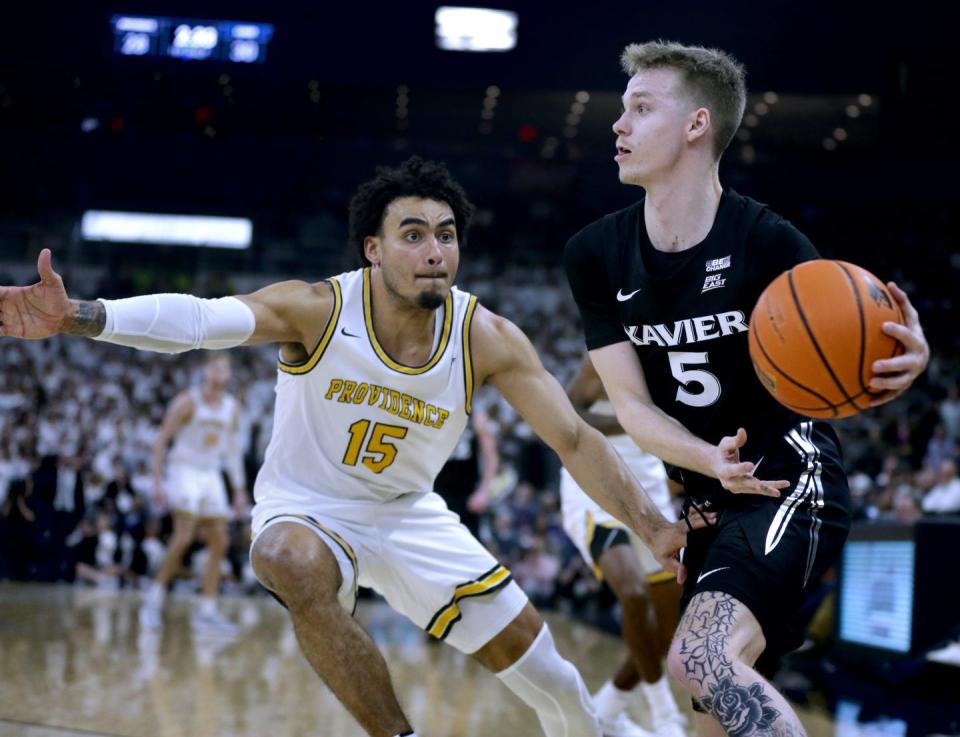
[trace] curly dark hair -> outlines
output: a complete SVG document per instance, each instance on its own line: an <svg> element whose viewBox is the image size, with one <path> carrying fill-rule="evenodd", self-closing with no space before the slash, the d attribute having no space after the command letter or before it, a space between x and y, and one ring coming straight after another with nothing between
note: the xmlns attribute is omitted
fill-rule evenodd
<svg viewBox="0 0 960 737"><path fill-rule="evenodd" d="M394 200L405 197L415 197L445 202L453 211L459 244L463 247L466 243L467 232L475 210L462 187L452 176L444 163L425 160L417 156L412 156L396 168L378 167L374 178L360 185L349 204L349 241L357 250L362 264L370 265L364 251L364 240L367 236L382 235L383 219L387 208Z"/></svg>

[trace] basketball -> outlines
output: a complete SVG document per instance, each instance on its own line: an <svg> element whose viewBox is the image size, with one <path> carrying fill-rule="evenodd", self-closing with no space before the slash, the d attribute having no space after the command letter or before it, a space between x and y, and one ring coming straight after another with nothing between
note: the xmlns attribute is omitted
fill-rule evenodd
<svg viewBox="0 0 960 737"><path fill-rule="evenodd" d="M882 331L883 322L905 323L901 309L883 282L867 270L848 262L822 259L800 264L777 277L762 293L751 316L749 327L749 350L754 368L762 384L779 403L800 414L816 418L832 419L850 416L868 408L873 397L880 393L869 389L873 361L899 355L904 347Z"/></svg>

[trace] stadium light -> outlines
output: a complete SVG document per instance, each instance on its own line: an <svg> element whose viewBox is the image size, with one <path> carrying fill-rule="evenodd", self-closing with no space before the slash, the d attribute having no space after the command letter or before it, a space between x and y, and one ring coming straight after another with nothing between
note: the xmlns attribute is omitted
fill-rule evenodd
<svg viewBox="0 0 960 737"><path fill-rule="evenodd" d="M478 52L500 52L512 50L516 45L518 16L515 12L482 8L441 6L437 9L435 16L437 47L444 50Z"/></svg>
<svg viewBox="0 0 960 737"><path fill-rule="evenodd" d="M84 240L126 243L141 243L237 249L249 248L252 238L252 223L249 219L207 216L177 215L90 210L83 215L81 223L81 233Z"/></svg>

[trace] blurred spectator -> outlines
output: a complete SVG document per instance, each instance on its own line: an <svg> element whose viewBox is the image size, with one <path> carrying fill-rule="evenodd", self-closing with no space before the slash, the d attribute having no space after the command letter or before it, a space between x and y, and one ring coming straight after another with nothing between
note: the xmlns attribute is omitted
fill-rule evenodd
<svg viewBox="0 0 960 737"><path fill-rule="evenodd" d="M530 545L524 551L519 561L513 565L512 572L515 579L536 606L551 607L554 602L554 593L559 571L559 564L557 558L547 553L544 538L537 536L532 539Z"/></svg>
<svg viewBox="0 0 960 737"><path fill-rule="evenodd" d="M36 516L28 502L31 492L27 482L21 478L10 482L6 499L0 507L0 575L17 580L25 580L30 578L30 566L33 555L32 536Z"/></svg>
<svg viewBox="0 0 960 737"><path fill-rule="evenodd" d="M926 451L924 456L923 465L933 469L939 469L944 461L952 458L957 455L957 443L955 439L947 433L945 426L941 422L935 426L932 436L927 444Z"/></svg>
<svg viewBox="0 0 960 737"><path fill-rule="evenodd" d="M944 514L960 512L960 480L957 473L957 464L952 460L943 460L939 466L936 483L924 496L922 500L922 511L929 514Z"/></svg>
<svg viewBox="0 0 960 737"><path fill-rule="evenodd" d="M958 390L958 385L955 381L947 384L947 396L940 404L940 417L943 424L949 437L960 442L960 390Z"/></svg>

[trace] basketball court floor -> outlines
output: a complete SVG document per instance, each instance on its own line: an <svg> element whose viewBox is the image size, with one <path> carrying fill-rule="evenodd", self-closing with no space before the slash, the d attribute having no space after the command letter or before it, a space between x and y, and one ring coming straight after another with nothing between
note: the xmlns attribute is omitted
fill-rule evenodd
<svg viewBox="0 0 960 737"><path fill-rule="evenodd" d="M195 635L190 626L191 598L169 596L163 633L142 632L137 619L140 593L57 585L0 583L0 737L363 737L363 732L317 678L299 652L286 611L268 597L224 598L222 610L245 627L239 637L229 638ZM362 602L357 616L384 653L403 706L422 737L542 737L534 715L488 672L447 645L428 642L424 634L380 602ZM598 688L620 661L624 650L617 639L559 614L546 614L560 651L577 665L591 690ZM827 712L805 707L800 715L811 736L876 734L865 724L841 731ZM678 701L689 716L689 702L677 692ZM634 717L643 722L646 715L638 708Z"/></svg>

